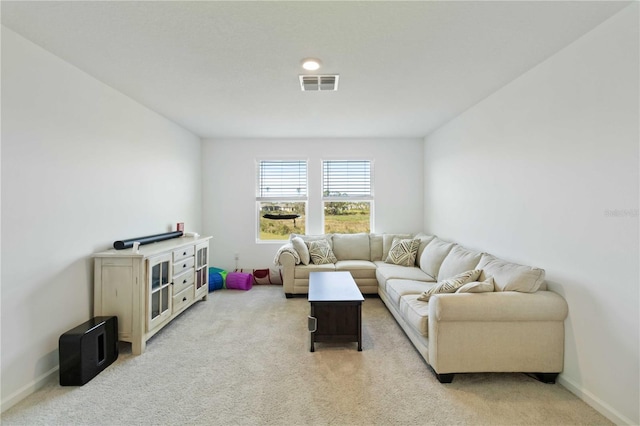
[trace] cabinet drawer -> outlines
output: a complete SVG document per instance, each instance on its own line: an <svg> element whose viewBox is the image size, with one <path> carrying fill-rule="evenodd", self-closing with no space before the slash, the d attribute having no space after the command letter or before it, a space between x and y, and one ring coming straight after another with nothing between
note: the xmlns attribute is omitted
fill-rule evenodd
<svg viewBox="0 0 640 426"><path fill-rule="evenodd" d="M193 246L188 246L182 248L178 250L174 250L173 253L173 261L176 262L185 258L193 256L195 252L195 247Z"/></svg>
<svg viewBox="0 0 640 426"><path fill-rule="evenodd" d="M194 257L190 257L184 259L179 262L174 263L173 270L173 275L175 276L181 274L185 271L189 269L194 267Z"/></svg>
<svg viewBox="0 0 640 426"><path fill-rule="evenodd" d="M173 296L173 300L172 311L174 313L178 312L183 309L187 306L193 301L194 295L193 286L186 289Z"/></svg>
<svg viewBox="0 0 640 426"><path fill-rule="evenodd" d="M178 293L194 283L194 268L190 268L179 275L174 276L173 280L174 288L174 293Z"/></svg>

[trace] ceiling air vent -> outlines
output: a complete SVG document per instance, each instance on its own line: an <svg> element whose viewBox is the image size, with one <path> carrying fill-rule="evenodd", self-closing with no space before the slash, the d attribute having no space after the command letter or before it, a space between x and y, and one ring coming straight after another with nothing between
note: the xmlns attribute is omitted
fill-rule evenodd
<svg viewBox="0 0 640 426"><path fill-rule="evenodd" d="M337 91L338 85L339 75L299 75L300 85L302 91Z"/></svg>

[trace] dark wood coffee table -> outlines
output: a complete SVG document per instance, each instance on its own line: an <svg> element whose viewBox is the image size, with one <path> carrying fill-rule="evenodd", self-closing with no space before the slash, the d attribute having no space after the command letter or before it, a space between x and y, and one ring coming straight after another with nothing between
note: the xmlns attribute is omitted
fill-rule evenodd
<svg viewBox="0 0 640 426"><path fill-rule="evenodd" d="M358 342L358 351L362 351L361 318L361 308L364 298L350 273L345 271L337 271L335 272L311 272L309 276L309 290L308 299L310 303L309 329L311 333L310 351L315 352L315 342Z"/></svg>

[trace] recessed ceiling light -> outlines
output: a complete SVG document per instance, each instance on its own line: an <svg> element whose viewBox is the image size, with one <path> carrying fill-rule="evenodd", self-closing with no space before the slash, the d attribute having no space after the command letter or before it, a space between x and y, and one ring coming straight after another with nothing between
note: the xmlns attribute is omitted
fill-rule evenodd
<svg viewBox="0 0 640 426"><path fill-rule="evenodd" d="M320 60L313 58L307 58L302 61L302 66L305 70L314 71L319 69L321 65L321 64Z"/></svg>

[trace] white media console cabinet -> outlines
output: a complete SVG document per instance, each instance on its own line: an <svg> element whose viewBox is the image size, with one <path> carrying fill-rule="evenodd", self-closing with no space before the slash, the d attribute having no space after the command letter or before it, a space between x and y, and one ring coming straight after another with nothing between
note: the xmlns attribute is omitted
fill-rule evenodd
<svg viewBox="0 0 640 426"><path fill-rule="evenodd" d="M208 295L208 250L210 237L180 237L141 246L136 254L131 248L119 250L112 249L94 254L94 316L118 316L118 340L132 343L132 353L137 355L144 352L147 340L187 308L199 300L206 300Z"/></svg>

